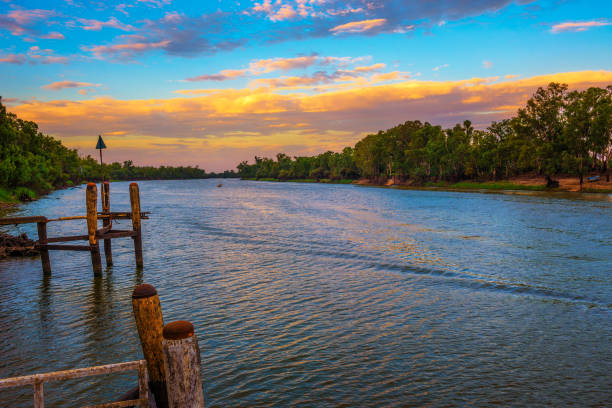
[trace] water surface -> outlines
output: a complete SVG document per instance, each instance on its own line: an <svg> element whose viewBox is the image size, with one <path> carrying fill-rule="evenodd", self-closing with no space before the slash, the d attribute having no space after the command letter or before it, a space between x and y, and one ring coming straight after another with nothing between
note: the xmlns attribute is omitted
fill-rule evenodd
<svg viewBox="0 0 612 408"><path fill-rule="evenodd" d="M140 182L142 208L153 213L143 228L145 268L136 270L131 239L112 240L115 265L94 279L87 252L51 252L52 276L43 278L39 258L0 260L0 377L12 376L140 359L141 353L131 311L131 291L135 285L147 281L158 288L166 322L186 319L194 323L202 351L204 388L207 407L270 406L340 406L353 407L470 405L595 406L610 404L612 397L612 204L605 195L593 200L535 196L382 189L351 186L225 180L221 189L216 180ZM44 385L48 406L69 407L112 400L137 382L131 374ZM85 213L83 187L59 191L23 207L19 215L63 216ZM0 406L29 407L32 403L32 389L0 390ZM117 182L111 185L112 211L129 209L128 183ZM49 236L85 233L84 221L49 224ZM35 226L21 226L19 230L35 236ZM118 228L130 228L129 221L122 221Z"/></svg>

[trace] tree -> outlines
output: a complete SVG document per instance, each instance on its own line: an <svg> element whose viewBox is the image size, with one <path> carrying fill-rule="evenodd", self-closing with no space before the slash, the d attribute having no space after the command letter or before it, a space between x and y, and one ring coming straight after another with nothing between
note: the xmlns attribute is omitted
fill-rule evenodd
<svg viewBox="0 0 612 408"><path fill-rule="evenodd" d="M528 100L525 108L518 110L518 118L520 122L520 129L535 140L538 171L544 173L550 187L556 183L551 178L557 174L561 168L561 160L562 152L568 148L564 142L563 133L565 124L564 115L568 85L551 82L547 88L538 88L533 97Z"/></svg>

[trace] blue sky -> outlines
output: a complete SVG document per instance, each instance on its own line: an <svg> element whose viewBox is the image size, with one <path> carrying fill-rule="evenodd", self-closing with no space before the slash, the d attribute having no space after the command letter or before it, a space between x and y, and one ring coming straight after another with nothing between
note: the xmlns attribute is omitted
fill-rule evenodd
<svg viewBox="0 0 612 408"><path fill-rule="evenodd" d="M484 0L470 1L282 0L250 2L195 2L174 0L76 1L0 1L0 94L8 108L26 119L36 120L44 131L88 155L98 133L105 135L111 160L133 159L137 164L190 164L213 170L233 168L238 161L282 151L291 154L312 154L353 144L364 135L414 118L448 126L468 118L480 127L513 114L536 88L552 81L567 82L573 89L612 84L612 2L603 1L528 1Z"/></svg>

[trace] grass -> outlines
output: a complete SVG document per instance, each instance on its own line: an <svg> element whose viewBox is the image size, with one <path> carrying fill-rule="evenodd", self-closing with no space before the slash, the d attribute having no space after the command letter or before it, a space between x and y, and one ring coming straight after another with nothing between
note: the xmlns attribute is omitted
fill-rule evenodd
<svg viewBox="0 0 612 408"><path fill-rule="evenodd" d="M608 194L612 194L612 189L601 189L587 188L583 188L583 193L593 193Z"/></svg>
<svg viewBox="0 0 612 408"><path fill-rule="evenodd" d="M18 187L12 190L0 187L0 203L5 204L14 204L20 201L28 201L36 199L37 197L36 193L30 189L23 187Z"/></svg>
<svg viewBox="0 0 612 408"><path fill-rule="evenodd" d="M546 187L542 185L532 185L516 184L508 182L471 182L463 181L465 182L449 183L442 182L430 183L426 183L425 187L449 188L454 189L461 189L472 190L476 189L497 190L517 190L540 191L545 191Z"/></svg>
<svg viewBox="0 0 612 408"><path fill-rule="evenodd" d="M3 203L14 203L17 201L10 191L4 188L0 187L0 202Z"/></svg>
<svg viewBox="0 0 612 408"><path fill-rule="evenodd" d="M30 189L25 187L17 187L13 192L14 197L21 201L27 201L36 199L36 193Z"/></svg>

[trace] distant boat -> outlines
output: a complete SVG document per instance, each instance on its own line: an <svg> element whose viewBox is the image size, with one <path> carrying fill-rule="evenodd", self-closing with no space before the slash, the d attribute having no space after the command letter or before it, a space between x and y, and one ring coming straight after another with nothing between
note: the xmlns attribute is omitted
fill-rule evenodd
<svg viewBox="0 0 612 408"><path fill-rule="evenodd" d="M222 187L223 185L224 184L220 183L216 186L218 187Z"/></svg>

